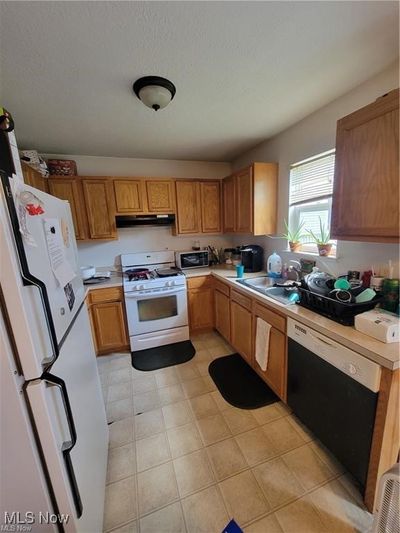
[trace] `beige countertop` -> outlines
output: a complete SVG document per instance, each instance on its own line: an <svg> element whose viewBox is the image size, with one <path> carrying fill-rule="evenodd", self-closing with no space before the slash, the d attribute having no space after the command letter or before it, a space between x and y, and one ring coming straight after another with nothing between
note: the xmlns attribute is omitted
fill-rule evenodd
<svg viewBox="0 0 400 533"><path fill-rule="evenodd" d="M357 331L354 327L348 326L344 326L305 308L298 305L284 305L275 300L263 295L256 291L250 288L237 283L236 273L233 268L227 268L223 266L215 266L217 267L192 269L184 272L188 278L211 274L217 278L221 278L228 283L234 288L240 292L250 295L261 303L266 303L277 311L310 327L339 343L349 348L375 362L391 370L396 369L400 367L400 347L399 343L384 343ZM244 278L264 276L267 272L256 272L258 273L245 274Z"/></svg>
<svg viewBox="0 0 400 533"><path fill-rule="evenodd" d="M111 277L107 280L105 280L95 284L84 284L85 290L85 297L90 290L101 289L105 288L118 287L122 287L123 281L122 274L111 270Z"/></svg>

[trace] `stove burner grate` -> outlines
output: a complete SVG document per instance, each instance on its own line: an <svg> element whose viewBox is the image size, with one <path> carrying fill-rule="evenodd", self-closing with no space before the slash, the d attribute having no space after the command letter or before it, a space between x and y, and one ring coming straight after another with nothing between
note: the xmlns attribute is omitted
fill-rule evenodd
<svg viewBox="0 0 400 533"><path fill-rule="evenodd" d="M128 281L131 282L131 281L146 280L151 278L151 274L148 268L135 268L133 269L126 270L125 273L128 277Z"/></svg>

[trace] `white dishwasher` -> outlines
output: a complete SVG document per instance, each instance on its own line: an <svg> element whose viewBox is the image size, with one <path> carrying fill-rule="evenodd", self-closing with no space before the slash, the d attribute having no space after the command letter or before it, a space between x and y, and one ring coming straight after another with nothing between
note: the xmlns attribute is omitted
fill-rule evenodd
<svg viewBox="0 0 400 533"><path fill-rule="evenodd" d="M381 372L381 366L301 323L288 318L288 370L287 401L294 413L337 458L360 484L365 490Z"/></svg>

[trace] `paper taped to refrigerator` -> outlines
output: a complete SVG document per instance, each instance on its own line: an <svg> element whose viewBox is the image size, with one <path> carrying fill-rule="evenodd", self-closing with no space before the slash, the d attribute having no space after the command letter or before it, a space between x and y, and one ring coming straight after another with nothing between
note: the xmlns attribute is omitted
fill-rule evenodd
<svg viewBox="0 0 400 533"><path fill-rule="evenodd" d="M44 229L48 253L52 270L56 278L62 287L66 286L76 275L65 256L65 248L60 221L58 218L46 218L44 221Z"/></svg>

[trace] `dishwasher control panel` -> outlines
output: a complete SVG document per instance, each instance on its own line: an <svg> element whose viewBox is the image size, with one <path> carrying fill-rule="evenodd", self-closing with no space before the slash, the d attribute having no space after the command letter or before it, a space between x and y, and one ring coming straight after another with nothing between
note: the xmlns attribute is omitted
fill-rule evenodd
<svg viewBox="0 0 400 533"><path fill-rule="evenodd" d="M344 373L365 386L373 392L379 392L381 373L381 367L376 363L305 325L289 318L287 322L287 336L297 342Z"/></svg>

